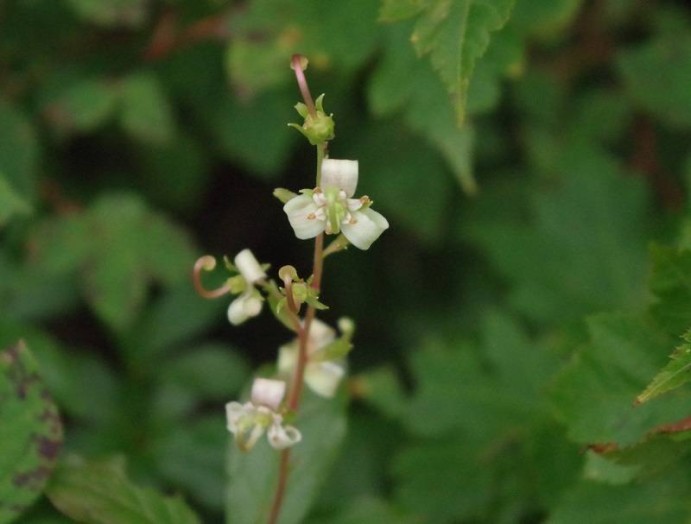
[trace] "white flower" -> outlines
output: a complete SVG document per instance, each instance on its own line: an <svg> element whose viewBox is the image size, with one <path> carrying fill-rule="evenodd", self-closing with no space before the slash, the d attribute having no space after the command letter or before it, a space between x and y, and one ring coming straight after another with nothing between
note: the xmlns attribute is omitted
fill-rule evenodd
<svg viewBox="0 0 691 524"><path fill-rule="evenodd" d="M227 313L228 318L231 324L238 325L250 318L258 315L262 308L262 304L263 300L260 293L255 289L254 284L266 278L266 274L260 264L249 249L245 249L237 254L234 260L234 264L240 273L240 277L242 280L241 286L244 290L229 306Z"/></svg>
<svg viewBox="0 0 691 524"><path fill-rule="evenodd" d="M266 430L269 443L274 449L283 449L298 443L302 438L299 430L292 426L283 425L283 416L276 412L284 396L286 387L283 381L258 378L253 383L250 402L242 404L238 402L230 402L226 405L227 429L234 435L238 447L244 451L248 451L252 449L258 440Z"/></svg>
<svg viewBox="0 0 691 524"><path fill-rule="evenodd" d="M283 208L296 235L300 239L314 238L321 233L336 234L342 232L349 242L360 249L365 250L389 227L388 221L379 213L370 208L371 202L367 196L357 199L353 198L358 180L358 162L350 160L324 159L322 165L320 187L310 190L302 190L301 194L288 201Z"/></svg>
<svg viewBox="0 0 691 524"><path fill-rule="evenodd" d="M340 382L345 374L345 367L342 362L310 360L316 356L318 352L335 340L335 331L325 323L315 319L311 324L307 346L308 362L305 367L304 381L318 395L329 398L334 396ZM278 372L286 375L292 373L297 363L299 349L297 339L279 348Z"/></svg>

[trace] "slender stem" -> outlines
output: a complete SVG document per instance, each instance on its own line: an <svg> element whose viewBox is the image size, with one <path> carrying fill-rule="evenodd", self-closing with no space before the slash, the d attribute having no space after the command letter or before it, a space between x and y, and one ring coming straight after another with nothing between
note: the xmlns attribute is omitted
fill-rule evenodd
<svg viewBox="0 0 691 524"><path fill-rule="evenodd" d="M309 305L303 322L298 328L298 358L286 405L290 411L298 412L304 380L304 374L308 358L308 350L309 334L312 322L316 315L316 309ZM278 476L278 481L269 517L268 524L277 524L285 494L289 474L290 456L290 448L281 451ZM320 234L315 238L311 287L316 290L320 290L323 271L324 234ZM321 178L321 167L326 149L326 143L317 145L317 170L316 179L318 188Z"/></svg>
<svg viewBox="0 0 691 524"><path fill-rule="evenodd" d="M289 470L290 454L290 448L282 450L280 457L278 483L268 520L268 524L277 524L285 493Z"/></svg>
<svg viewBox="0 0 691 524"><path fill-rule="evenodd" d="M298 85L306 105L309 113L312 117L316 117L316 111L313 99L310 92L305 75L304 74L303 65L304 57L298 54L292 55L291 66L295 73Z"/></svg>

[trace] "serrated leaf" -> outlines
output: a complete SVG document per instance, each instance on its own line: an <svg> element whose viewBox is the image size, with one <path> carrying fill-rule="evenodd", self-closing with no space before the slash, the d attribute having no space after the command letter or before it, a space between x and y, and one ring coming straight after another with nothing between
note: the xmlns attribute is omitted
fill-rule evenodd
<svg viewBox="0 0 691 524"><path fill-rule="evenodd" d="M660 395L675 389L690 381L691 381L691 331L687 331L683 336L684 342L674 350L670 357L670 361L653 379L643 392L636 397L637 403L644 403Z"/></svg>
<svg viewBox="0 0 691 524"><path fill-rule="evenodd" d="M175 134L175 125L171 106L160 84L154 75L147 73L137 73L123 79L120 88L120 120L123 127L134 139L153 144L162 145L169 143Z"/></svg>
<svg viewBox="0 0 691 524"><path fill-rule="evenodd" d="M62 425L56 408L38 373L38 366L26 345L21 342L0 353L0 458L0 522L9 522L28 508L41 493L53 470L59 452L62 446Z"/></svg>
<svg viewBox="0 0 691 524"><path fill-rule="evenodd" d="M342 396L335 399L324 399L305 391L303 403L295 425L301 430L303 439L291 451L291 464L290 477L280 518L281 524L298 524L304 520L342 444L346 429L345 402ZM226 501L227 524L253 524L266 521L276 486L280 452L269 447L265 437L248 453L240 452L231 439L229 449L228 464L230 479Z"/></svg>
<svg viewBox="0 0 691 524"><path fill-rule="evenodd" d="M141 488L135 485L127 478L123 461L118 459L88 462L75 457L71 457L57 469L48 489L47 494L51 501L59 510L78 522L89 524L199 524L199 519L185 503L182 499L164 496L151 489Z"/></svg>
<svg viewBox="0 0 691 524"><path fill-rule="evenodd" d="M16 215L23 215L27 214L31 211L31 207L28 204L11 186L0 171L0 227L4 226L9 219Z"/></svg>
<svg viewBox="0 0 691 524"><path fill-rule="evenodd" d="M580 444L616 444L620 446L630 446L639 442L661 425L678 421L688 415L688 403L691 396L688 392L680 392L667 398L665 403L652 403L634 406L633 401L661 365L668 351L669 340L665 334L658 331L649 319L640 316L619 314L597 315L589 319L588 325L591 341L577 352L570 363L560 372L554 383L552 397L557 415L567 425L569 437Z"/></svg>
<svg viewBox="0 0 691 524"><path fill-rule="evenodd" d="M673 336L677 336L687 329L691 315L691 250L659 246L654 245L651 249L653 268L649 286L658 300L650 306L650 311L665 329Z"/></svg>
<svg viewBox="0 0 691 524"><path fill-rule="evenodd" d="M411 39L419 55L429 55L432 63L454 101L458 121L463 122L466 111L466 101L471 78L476 62L484 53L489 43L491 33L502 28L508 20L515 0L433 0L424 4L419 14ZM407 8L405 14L413 12Z"/></svg>

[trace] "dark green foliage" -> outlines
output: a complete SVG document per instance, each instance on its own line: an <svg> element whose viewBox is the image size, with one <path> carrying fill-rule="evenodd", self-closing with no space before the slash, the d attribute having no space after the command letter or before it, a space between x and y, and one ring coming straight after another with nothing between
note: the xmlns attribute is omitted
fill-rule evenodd
<svg viewBox="0 0 691 524"><path fill-rule="evenodd" d="M334 403L310 397L296 421L305 439L297 447L281 523L530 523L684 522L689 520L691 263L689 128L691 124L691 11L683 2L618 0L361 0L337 3L320 0L156 0L5 0L0 8L0 346L0 447L0 522L52 522L69 518L86 522L262 522L273 494L278 457L263 439L249 456L230 450L223 405L240 398L256 364L275 362L276 349L292 337L265 309L261 319L233 331L224 317L230 298L207 302L196 295L188 278L195 258L208 252L220 258L249 247L275 270L290 263L307 277L310 247L296 240L271 190L280 186L295 191L312 185L314 162L305 141L291 128L299 93L288 65L293 52L309 57L309 84L334 116L336 137L329 147L330 157L360 160L358 195L368 194L392 226L366 254L354 249L327 258L322 299L331 308L319 316L332 324L342 314L353 318L357 326L349 355L350 377ZM65 422L64 447L83 459L55 459L62 436L56 409ZM203 276L209 288L222 284L221 270Z"/></svg>

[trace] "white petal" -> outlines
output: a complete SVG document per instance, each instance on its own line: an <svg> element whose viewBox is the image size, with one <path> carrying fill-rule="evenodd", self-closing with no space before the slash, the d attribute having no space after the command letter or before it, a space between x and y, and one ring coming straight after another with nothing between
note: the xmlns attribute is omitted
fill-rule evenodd
<svg viewBox="0 0 691 524"><path fill-rule="evenodd" d="M305 381L310 388L320 396L330 398L334 396L340 382L345 374L345 370L343 366L334 362L328 362L311 363L306 366L305 373Z"/></svg>
<svg viewBox="0 0 691 524"><path fill-rule="evenodd" d="M262 299L252 288L247 292L243 293L230 303L227 313L230 324L237 325L241 324L250 318L256 316L260 313L262 306Z"/></svg>
<svg viewBox="0 0 691 524"><path fill-rule="evenodd" d="M283 209L287 216L297 238L302 239L309 239L315 237L324 231L325 227L325 223L323 219L318 216L319 207L315 203L312 197L306 194L302 194L292 199L284 205Z"/></svg>
<svg viewBox="0 0 691 524"><path fill-rule="evenodd" d="M335 330L325 323L315 318L310 325L310 329L308 337L309 352L311 353L320 349L334 340L336 335Z"/></svg>
<svg viewBox="0 0 691 524"><path fill-rule="evenodd" d="M267 277L260 264L253 254L251 250L247 249L244 249L235 256L234 263L246 281L252 284Z"/></svg>
<svg viewBox="0 0 691 524"><path fill-rule="evenodd" d="M277 367L279 373L284 375L292 373L297 363L298 349L297 343L291 343L280 347L279 351Z"/></svg>
<svg viewBox="0 0 691 524"><path fill-rule="evenodd" d="M322 188L333 187L344 190L347 196L350 197L354 196L358 181L358 161L354 160L324 159L322 163L321 174L321 181L320 185Z"/></svg>
<svg viewBox="0 0 691 524"><path fill-rule="evenodd" d="M260 378L255 378L253 382L251 394L251 400L254 405L261 406L265 406L273 410L277 410L285 394L286 388L285 381Z"/></svg>
<svg viewBox="0 0 691 524"><path fill-rule="evenodd" d="M226 404L227 429L232 433L236 433L239 429L241 419L247 416L247 411L246 406L238 402L230 402Z"/></svg>
<svg viewBox="0 0 691 524"><path fill-rule="evenodd" d="M389 226L388 221L379 213L369 208L358 211L351 212L352 221L342 223L341 230L350 243L356 247L363 250L367 250L371 245Z"/></svg>
<svg viewBox="0 0 691 524"><path fill-rule="evenodd" d="M281 417L277 416L268 431L268 439L271 446L276 449L283 449L297 444L302 438L300 431L296 428L292 426L283 426Z"/></svg>

